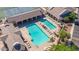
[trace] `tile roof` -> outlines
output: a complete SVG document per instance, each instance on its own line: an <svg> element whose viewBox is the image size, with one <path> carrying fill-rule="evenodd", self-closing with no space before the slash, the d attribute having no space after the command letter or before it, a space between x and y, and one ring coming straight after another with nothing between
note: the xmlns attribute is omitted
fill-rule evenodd
<svg viewBox="0 0 79 59"><path fill-rule="evenodd" d="M64 11L66 9L63 7L56 7L54 8L53 8L47 11L50 13L50 14L58 18L59 18L60 13Z"/></svg>
<svg viewBox="0 0 79 59"><path fill-rule="evenodd" d="M5 27L5 26L1 28L2 30L3 36L1 37L0 35L0 37L3 42L4 40L7 45L10 51L12 50L13 46L14 43L19 42L19 43L24 45L24 43L21 37L20 36L21 33L20 33L19 29L15 28L11 23L9 24L7 24L9 25Z"/></svg>
<svg viewBox="0 0 79 59"><path fill-rule="evenodd" d="M8 17L16 15L23 13L32 11L38 8L39 7L14 7L16 8L12 8L4 10L5 16Z"/></svg>
<svg viewBox="0 0 79 59"><path fill-rule="evenodd" d="M0 18L8 17L16 15L21 13L28 12L39 8L37 7L0 7Z"/></svg>

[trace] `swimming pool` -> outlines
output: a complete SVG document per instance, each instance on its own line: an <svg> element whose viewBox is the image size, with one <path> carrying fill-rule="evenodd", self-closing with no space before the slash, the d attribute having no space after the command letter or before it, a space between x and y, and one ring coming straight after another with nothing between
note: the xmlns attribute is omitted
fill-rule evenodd
<svg viewBox="0 0 79 59"><path fill-rule="evenodd" d="M41 45L46 42L48 41L48 37L36 24L32 22L33 23L26 23L22 26L24 26L28 29L29 33L29 34L32 38L32 40L31 40L33 44L37 46Z"/></svg>
<svg viewBox="0 0 79 59"><path fill-rule="evenodd" d="M51 29L54 29L52 30L56 29L56 26L48 21L48 20L42 18L38 20L42 22L45 24L45 25Z"/></svg>
<svg viewBox="0 0 79 59"><path fill-rule="evenodd" d="M42 44L47 41L48 41L48 37L36 24L32 24L32 25L28 27L29 33L32 38L32 42L36 45L38 46Z"/></svg>

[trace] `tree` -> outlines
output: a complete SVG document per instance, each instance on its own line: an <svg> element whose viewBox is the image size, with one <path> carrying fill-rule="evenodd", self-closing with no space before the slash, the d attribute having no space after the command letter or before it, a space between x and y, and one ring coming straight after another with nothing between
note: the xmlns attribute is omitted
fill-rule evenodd
<svg viewBox="0 0 79 59"><path fill-rule="evenodd" d="M68 31L67 33L67 37L69 40L70 36L70 33Z"/></svg>
<svg viewBox="0 0 79 59"><path fill-rule="evenodd" d="M70 38L70 33L65 31L64 26L59 32L59 38L62 39L60 40L64 42L65 41Z"/></svg>
<svg viewBox="0 0 79 59"><path fill-rule="evenodd" d="M63 41L64 43L64 39L67 37L67 33L64 29L63 27L59 32L59 36L62 42Z"/></svg>
<svg viewBox="0 0 79 59"><path fill-rule="evenodd" d="M69 15L65 16L64 19L65 22L74 22L77 17L77 16L74 12L70 12L72 13L69 13Z"/></svg>
<svg viewBox="0 0 79 59"><path fill-rule="evenodd" d="M72 11L69 15L70 20L71 22L75 21L75 20L77 17L75 13L73 12Z"/></svg>
<svg viewBox="0 0 79 59"><path fill-rule="evenodd" d="M66 16L65 18L64 16L64 21L67 22L71 21L70 20L68 16Z"/></svg>
<svg viewBox="0 0 79 59"><path fill-rule="evenodd" d="M52 45L52 47L48 50L53 51L76 51L78 48L74 45L70 46L72 47L67 46L64 44L60 44L56 45Z"/></svg>

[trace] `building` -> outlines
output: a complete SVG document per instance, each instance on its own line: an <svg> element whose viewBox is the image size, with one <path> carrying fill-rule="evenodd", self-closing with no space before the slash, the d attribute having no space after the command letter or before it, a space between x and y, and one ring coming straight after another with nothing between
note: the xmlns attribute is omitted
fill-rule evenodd
<svg viewBox="0 0 79 59"><path fill-rule="evenodd" d="M74 8L67 7L69 8L61 7L55 7L53 8L52 8L48 10L47 9L47 14L53 18L57 20L63 20L63 19L62 15L66 15L68 13L75 10L74 9Z"/></svg>
<svg viewBox="0 0 79 59"><path fill-rule="evenodd" d="M18 28L15 28L12 23L8 23L8 24L3 25L5 26L0 27L1 31L2 31L2 35L0 35L0 41L4 42L3 43L3 44L1 42L1 45L4 45L4 47L5 47L7 51L23 51L27 50L26 46L24 44L23 40L21 36L21 34ZM2 50L3 52L3 49Z"/></svg>
<svg viewBox="0 0 79 59"><path fill-rule="evenodd" d="M0 51L6 51L7 49L3 41L0 41ZM1 39L0 38L0 40L1 40Z"/></svg>
<svg viewBox="0 0 79 59"><path fill-rule="evenodd" d="M77 20L78 24L75 24L73 34L72 39L74 40L72 40L75 45L79 47L79 19L78 22Z"/></svg>
<svg viewBox="0 0 79 59"><path fill-rule="evenodd" d="M43 15L43 10L41 8L37 7L14 7L16 8L5 9L4 12L6 19L7 22L13 22L11 23L16 22L14 23L20 22L25 20L34 19Z"/></svg>

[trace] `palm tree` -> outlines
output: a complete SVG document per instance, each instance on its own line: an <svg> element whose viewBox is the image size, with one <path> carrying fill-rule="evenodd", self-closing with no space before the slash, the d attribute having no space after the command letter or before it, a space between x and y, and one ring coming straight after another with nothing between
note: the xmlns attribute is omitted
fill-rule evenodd
<svg viewBox="0 0 79 59"><path fill-rule="evenodd" d="M77 15L73 12L72 11L69 15L70 21L73 22L74 22L77 17Z"/></svg>
<svg viewBox="0 0 79 59"><path fill-rule="evenodd" d="M65 39L67 34L65 30L64 29L63 27L59 32L59 38L62 39L60 40L64 42L64 38Z"/></svg>

